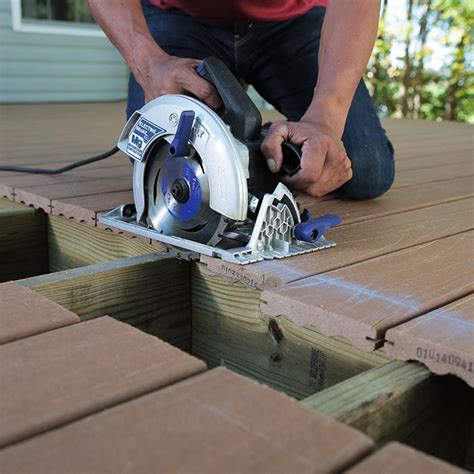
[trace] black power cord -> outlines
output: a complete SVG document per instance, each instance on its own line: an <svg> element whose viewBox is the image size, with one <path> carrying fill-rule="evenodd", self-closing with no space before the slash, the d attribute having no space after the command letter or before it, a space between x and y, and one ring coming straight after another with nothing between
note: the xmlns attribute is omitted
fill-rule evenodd
<svg viewBox="0 0 474 474"><path fill-rule="evenodd" d="M111 149L101 154L88 158L72 163L61 168L56 169L34 168L25 167L9 166L0 166L0 171L23 173L56 175L63 173L82 166L103 160L113 155L120 150L116 146Z"/></svg>

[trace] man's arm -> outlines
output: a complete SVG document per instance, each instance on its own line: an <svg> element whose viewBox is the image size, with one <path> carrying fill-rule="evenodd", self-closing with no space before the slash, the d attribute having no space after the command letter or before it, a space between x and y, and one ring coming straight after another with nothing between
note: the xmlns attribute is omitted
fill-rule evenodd
<svg viewBox="0 0 474 474"><path fill-rule="evenodd" d="M89 8L97 22L110 40L121 53L136 79L144 90L147 101L165 94L177 93L192 94L213 108L219 108L221 104L218 94L208 81L201 78L194 70L200 61L192 59L184 59L171 56L165 53L154 40L149 31L141 7L140 0L88 0Z"/></svg>
<svg viewBox="0 0 474 474"><path fill-rule="evenodd" d="M270 169L275 172L280 169L282 160L281 143L288 140L298 145L302 145L302 169L296 176L284 180L292 187L314 196L320 197L338 188L352 177L351 164L340 142L350 105L357 86L368 62L376 37L380 6L380 0L329 0L323 26L318 59L319 69L318 80L311 105L299 122L276 122L271 128L262 146L262 150L268 161Z"/></svg>

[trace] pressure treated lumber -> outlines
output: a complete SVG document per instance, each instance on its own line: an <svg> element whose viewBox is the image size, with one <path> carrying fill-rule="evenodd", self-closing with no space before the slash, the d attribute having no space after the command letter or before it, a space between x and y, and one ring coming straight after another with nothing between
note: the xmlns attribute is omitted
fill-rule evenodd
<svg viewBox="0 0 474 474"><path fill-rule="evenodd" d="M231 264L217 259L205 256L201 258L210 273L221 275L231 281L237 281L251 288L261 289L274 287L297 280L339 268L413 246L466 231L474 228L474 199L469 198L416 210L335 227L327 233L327 237L338 243L334 248L281 260L272 260L244 266Z"/></svg>
<svg viewBox="0 0 474 474"><path fill-rule="evenodd" d="M24 287L13 282L0 284L0 344L7 343L47 331L79 322L79 317L73 313L53 302Z"/></svg>
<svg viewBox="0 0 474 474"><path fill-rule="evenodd" d="M397 361L391 361L354 376L303 400L303 404L332 417L367 434L378 444L393 440L403 439L413 432L417 427L433 416L449 401L449 397L453 394L453 380L433 376L425 367L417 363L408 363Z"/></svg>
<svg viewBox="0 0 474 474"><path fill-rule="evenodd" d="M46 216L42 213L31 208L16 208L4 209L0 208L0 282L37 275L48 271L48 255L46 225Z"/></svg>
<svg viewBox="0 0 474 474"><path fill-rule="evenodd" d="M474 294L447 305L387 331L385 348L388 355L394 358L404 360L417 360L423 363L433 372L439 374L453 373L466 381L470 386L474 388Z"/></svg>
<svg viewBox="0 0 474 474"><path fill-rule="evenodd" d="M157 252L157 248L150 245L149 240L145 241L138 238L131 238L120 234L93 228L59 216L49 215L47 224L50 267L51 271L60 271L85 265L89 265L108 261L153 253Z"/></svg>
<svg viewBox="0 0 474 474"><path fill-rule="evenodd" d="M378 474L382 472L386 474L397 474L410 472L415 473L457 474L465 473L465 471L451 464L442 461L434 457L425 454L408 446L396 442L392 442L373 453L349 469L345 471L348 474Z"/></svg>
<svg viewBox="0 0 474 474"><path fill-rule="evenodd" d="M18 283L42 295L79 315L82 321L98 317L107 314L184 349L190 349L191 329L190 276L189 265L165 254L155 254L82 267L18 281Z"/></svg>
<svg viewBox="0 0 474 474"><path fill-rule="evenodd" d="M260 292L246 288L239 284L230 285L224 278L208 275L203 265L194 265L192 271L192 353L203 360L211 367L223 365L245 375L262 381L297 398L303 398L374 366L386 362L386 357L379 352L363 353L344 340L324 337L313 328L304 328L282 319L265 318L260 311Z"/></svg>
<svg viewBox="0 0 474 474"><path fill-rule="evenodd" d="M1 467L4 474L28 472L32 470L40 472L68 472L73 465L77 471L92 473L117 473L131 469L135 472L244 472L311 473L315 471L325 473L339 471L370 452L371 441L360 433L316 412L311 411L284 395L221 368L206 372L169 387L66 426L12 447L4 451Z"/></svg>
<svg viewBox="0 0 474 474"><path fill-rule="evenodd" d="M343 336L361 350L373 350L381 343L387 329L403 323L435 308L465 296L471 291L474 272L472 247L474 232L467 232L390 254L327 273L303 279L272 290L265 290L262 294L262 312L270 317L284 317L300 326L313 327L327 336Z"/></svg>
<svg viewBox="0 0 474 474"><path fill-rule="evenodd" d="M20 208L24 208L25 206L20 203L17 203L5 197L1 197L1 192L0 195L0 209L5 209Z"/></svg>
<svg viewBox="0 0 474 474"><path fill-rule="evenodd" d="M2 396L0 402L0 410L2 422L0 429L0 446L4 446L24 439L165 386L205 370L205 365L200 361L163 342L136 329L107 317L70 326L1 346L0 351L0 379L2 383Z"/></svg>

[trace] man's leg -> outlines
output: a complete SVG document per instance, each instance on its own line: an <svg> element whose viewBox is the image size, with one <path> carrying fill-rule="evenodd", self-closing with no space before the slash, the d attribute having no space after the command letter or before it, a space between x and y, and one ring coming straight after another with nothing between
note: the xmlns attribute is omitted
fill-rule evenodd
<svg viewBox="0 0 474 474"><path fill-rule="evenodd" d="M239 56L247 59L246 78L264 98L292 121L299 120L311 102L317 78L317 56L324 15L324 8L316 8L302 16L285 22L258 24L254 31L252 40L245 44ZM394 178L393 148L385 134L363 81L362 80L357 89L349 111L342 139L347 153L352 163L353 178L336 191L341 195L353 199L362 199L378 197L389 189Z"/></svg>
<svg viewBox="0 0 474 474"><path fill-rule="evenodd" d="M162 49L168 54L179 57L185 58L202 59L208 56L217 56L230 66L232 62L233 46L232 41L233 37L232 28L214 28L211 23L201 21L183 12L177 11L163 11L149 4L147 0L142 0L142 8L150 33ZM144 93L141 87L132 75L130 75L128 93L127 118L144 105Z"/></svg>

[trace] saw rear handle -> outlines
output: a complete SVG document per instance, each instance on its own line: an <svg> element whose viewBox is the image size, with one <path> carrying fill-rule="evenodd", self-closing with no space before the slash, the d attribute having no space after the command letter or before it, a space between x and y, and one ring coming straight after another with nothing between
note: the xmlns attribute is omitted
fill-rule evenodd
<svg viewBox="0 0 474 474"><path fill-rule="evenodd" d="M223 61L214 57L208 57L196 68L196 72L202 77L210 82L217 90L225 107L223 121L231 127L232 132L235 137L244 142L255 141L262 141L262 118L260 112L248 95L241 84L228 68ZM281 174L292 176L301 170L301 147L285 141L282 145L283 159Z"/></svg>

